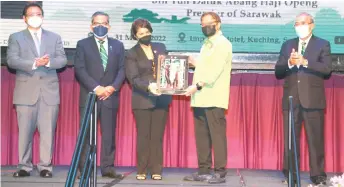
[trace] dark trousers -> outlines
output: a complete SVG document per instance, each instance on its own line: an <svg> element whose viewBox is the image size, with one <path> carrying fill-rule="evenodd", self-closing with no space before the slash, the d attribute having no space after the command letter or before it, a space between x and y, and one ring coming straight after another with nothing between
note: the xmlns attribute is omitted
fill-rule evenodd
<svg viewBox="0 0 344 187"><path fill-rule="evenodd" d="M309 153L310 177L321 176L327 176L324 172L324 110L320 109L306 109L299 106L294 109L294 119L295 129L296 145L298 156L298 166L300 166L300 140L301 126L303 121L304 121L307 139L308 143ZM288 140L289 136L288 132L289 128L289 111L284 109L283 113L284 121L284 157L283 172L286 178L288 175L288 171L289 167L288 163ZM294 161L294 154L293 157L293 165L295 166ZM292 151L294 148L292 145ZM293 169L295 173L295 167Z"/></svg>
<svg viewBox="0 0 344 187"><path fill-rule="evenodd" d="M103 105L98 102L97 109L97 117L100 121L101 133L101 146L100 165L102 173L115 172L114 164L115 150L115 135L116 131L117 109L109 108ZM89 131L88 131L82 150L81 154L81 158L79 164L79 168L81 171L85 163L87 151L87 148L89 144ZM85 108L80 106L80 125L83 118Z"/></svg>
<svg viewBox="0 0 344 187"><path fill-rule="evenodd" d="M214 170L218 173L223 177L226 175L227 153L226 123L225 114L225 109L213 107L209 108L200 108L196 107L193 108L194 114L195 132L197 152L198 158L199 174L209 174L211 169L212 163L212 147L214 150Z"/></svg>
<svg viewBox="0 0 344 187"><path fill-rule="evenodd" d="M143 109L137 109L133 110L134 116L136 121L137 135L137 174L147 174L149 169L151 174L161 174L163 165L163 140L166 121L168 114L168 107L163 108Z"/></svg>

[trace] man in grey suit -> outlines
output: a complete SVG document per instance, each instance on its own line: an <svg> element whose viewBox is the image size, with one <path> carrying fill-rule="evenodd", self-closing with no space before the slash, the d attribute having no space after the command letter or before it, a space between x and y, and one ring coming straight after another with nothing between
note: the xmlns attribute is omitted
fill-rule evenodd
<svg viewBox="0 0 344 187"><path fill-rule="evenodd" d="M23 13L23 19L27 25L27 29L10 35L8 43L7 56L7 62L9 67L16 70L16 80L13 101L16 107L19 132L19 170L12 175L15 177L21 177L30 176L30 172L33 170L32 157L32 141L34 132L37 127L40 134L40 162L37 166L41 177L48 178L52 177L52 157L54 136L60 101L58 76L56 70L64 67L67 62L61 38L59 35L41 28L43 17L43 10L40 5L33 3L25 6Z"/></svg>

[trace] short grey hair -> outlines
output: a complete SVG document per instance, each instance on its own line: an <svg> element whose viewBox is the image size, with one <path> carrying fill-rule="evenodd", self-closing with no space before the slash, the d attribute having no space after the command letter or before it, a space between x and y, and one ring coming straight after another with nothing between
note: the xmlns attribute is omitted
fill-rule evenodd
<svg viewBox="0 0 344 187"><path fill-rule="evenodd" d="M102 15L107 17L108 23L110 22L109 17L110 16L106 13L102 11L99 11L95 12L92 16L91 23L93 23L94 18L97 16Z"/></svg>
<svg viewBox="0 0 344 187"><path fill-rule="evenodd" d="M315 22L314 17L310 14L306 12L303 12L299 14L295 17L297 18L301 16L306 16L310 18L312 24L313 23Z"/></svg>

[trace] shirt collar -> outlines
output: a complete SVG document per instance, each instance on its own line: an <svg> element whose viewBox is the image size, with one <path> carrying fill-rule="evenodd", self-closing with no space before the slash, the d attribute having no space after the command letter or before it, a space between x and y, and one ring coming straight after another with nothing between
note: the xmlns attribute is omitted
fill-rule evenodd
<svg viewBox="0 0 344 187"><path fill-rule="evenodd" d="M301 40L299 37L299 43L305 42L307 45L312 37L312 33L311 36L306 40Z"/></svg>
<svg viewBox="0 0 344 187"><path fill-rule="evenodd" d="M32 30L28 28L28 29L32 36L33 35L35 34L33 33L37 33L38 36L41 36L42 32L42 28L40 28L36 31Z"/></svg>
<svg viewBox="0 0 344 187"><path fill-rule="evenodd" d="M102 40L103 42L104 40L104 44L108 42L108 38L106 37ZM100 43L98 41L102 41L100 40L98 38L94 37L96 42L97 42L98 45Z"/></svg>
<svg viewBox="0 0 344 187"><path fill-rule="evenodd" d="M215 41L223 35L222 31L218 31L216 34L209 38L207 38L205 39L204 44L207 44L205 45L210 44L211 45L215 43Z"/></svg>

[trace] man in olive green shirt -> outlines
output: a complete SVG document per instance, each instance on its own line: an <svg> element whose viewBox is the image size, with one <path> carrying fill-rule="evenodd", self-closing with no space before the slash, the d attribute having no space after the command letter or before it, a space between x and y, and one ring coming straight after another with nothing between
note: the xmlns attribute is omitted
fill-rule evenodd
<svg viewBox="0 0 344 187"><path fill-rule="evenodd" d="M200 52L200 56L197 61L189 57L189 62L195 66L195 70L193 80L193 85L189 86L185 95L191 96L191 107L193 107L195 128L196 142L199 168L198 172L184 178L184 180L191 181L204 181L215 184L225 182L227 158L227 149L226 126L225 110L228 109L232 54L232 46L229 40L223 36L220 29L221 21L218 15L213 12L208 12L203 14L201 18L202 31L206 38ZM211 174L212 158L212 146L214 149L214 168L215 174Z"/></svg>

